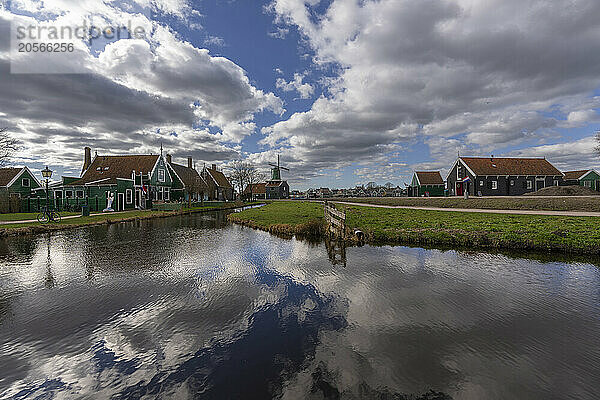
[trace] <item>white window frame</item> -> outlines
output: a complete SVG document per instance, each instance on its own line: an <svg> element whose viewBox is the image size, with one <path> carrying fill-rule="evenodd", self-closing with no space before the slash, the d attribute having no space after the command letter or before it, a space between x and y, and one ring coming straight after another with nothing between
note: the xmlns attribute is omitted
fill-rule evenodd
<svg viewBox="0 0 600 400"><path fill-rule="evenodd" d="M497 190L498 188L498 182L497 180L493 180L492 182L491 180L491 189L493 190Z"/></svg>
<svg viewBox="0 0 600 400"><path fill-rule="evenodd" d="M164 189L164 201L170 201L170 189L166 187Z"/></svg>
<svg viewBox="0 0 600 400"><path fill-rule="evenodd" d="M54 193L54 197L57 199L62 199L63 197L63 192L60 190L56 190ZM60 198L59 196L60 193Z"/></svg>
<svg viewBox="0 0 600 400"><path fill-rule="evenodd" d="M22 178L21 186L23 187L27 187L27 188L31 187L31 182L30 178ZM24 183L27 182L27 184Z"/></svg>
<svg viewBox="0 0 600 400"><path fill-rule="evenodd" d="M73 198L73 190L68 190L66 191L65 192L65 198L70 199L68 198Z"/></svg>
<svg viewBox="0 0 600 400"><path fill-rule="evenodd" d="M77 190L76 193L76 198L84 198L84 191L82 190Z"/></svg>
<svg viewBox="0 0 600 400"><path fill-rule="evenodd" d="M582 182L585 184L582 186L586 187L591 188L591 181L586 181Z"/></svg>
<svg viewBox="0 0 600 400"><path fill-rule="evenodd" d="M133 193L132 189L126 189L126 204L132 204L133 202Z"/></svg>
<svg viewBox="0 0 600 400"><path fill-rule="evenodd" d="M159 169L158 172L158 181L161 182L165 182L165 170L163 169Z"/></svg>
<svg viewBox="0 0 600 400"><path fill-rule="evenodd" d="M529 190L533 189L533 182L534 181L530 180L525 181L527 182L526 188Z"/></svg>
<svg viewBox="0 0 600 400"><path fill-rule="evenodd" d="M553 182L554 186L559 186L559 181L558 180L554 180Z"/></svg>
<svg viewBox="0 0 600 400"><path fill-rule="evenodd" d="M482 180L479 181L479 186L482 187L484 186L484 181Z"/></svg>

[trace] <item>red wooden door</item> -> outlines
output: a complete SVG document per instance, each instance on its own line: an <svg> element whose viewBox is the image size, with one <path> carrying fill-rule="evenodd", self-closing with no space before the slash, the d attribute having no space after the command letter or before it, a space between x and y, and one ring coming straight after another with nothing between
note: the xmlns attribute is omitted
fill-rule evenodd
<svg viewBox="0 0 600 400"><path fill-rule="evenodd" d="M461 182L457 182L456 185L456 195L459 196L463 196L464 192L463 191L463 183Z"/></svg>

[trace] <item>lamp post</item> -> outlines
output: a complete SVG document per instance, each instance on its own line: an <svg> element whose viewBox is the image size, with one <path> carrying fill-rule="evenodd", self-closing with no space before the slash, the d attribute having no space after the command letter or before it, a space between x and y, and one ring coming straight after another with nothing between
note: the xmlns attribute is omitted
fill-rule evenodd
<svg viewBox="0 0 600 400"><path fill-rule="evenodd" d="M49 211L49 179L50 179L52 175L53 170L52 172L47 165L45 169L41 171L42 175L46 180L46 207Z"/></svg>

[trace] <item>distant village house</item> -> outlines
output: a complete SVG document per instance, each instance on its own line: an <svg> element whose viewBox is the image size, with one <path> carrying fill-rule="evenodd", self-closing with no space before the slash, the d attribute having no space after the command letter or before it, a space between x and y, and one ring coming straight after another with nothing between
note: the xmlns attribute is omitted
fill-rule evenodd
<svg viewBox="0 0 600 400"><path fill-rule="evenodd" d="M408 188L408 197L420 197L424 196L427 197L444 196L445 189L446 185L439 171L416 171L413 175L410 186Z"/></svg>
<svg viewBox="0 0 600 400"><path fill-rule="evenodd" d="M597 191L600 191L600 175L593 170L580 170L578 171L570 171L564 172L564 180L566 185L577 185L590 188Z"/></svg>

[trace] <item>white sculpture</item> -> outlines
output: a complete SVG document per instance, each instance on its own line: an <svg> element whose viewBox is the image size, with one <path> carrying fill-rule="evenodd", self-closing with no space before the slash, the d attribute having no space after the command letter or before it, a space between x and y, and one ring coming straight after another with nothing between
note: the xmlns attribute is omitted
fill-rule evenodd
<svg viewBox="0 0 600 400"><path fill-rule="evenodd" d="M102 211L105 212L113 212L112 204L114 200L114 194L111 192L108 193L107 202L107 207Z"/></svg>

